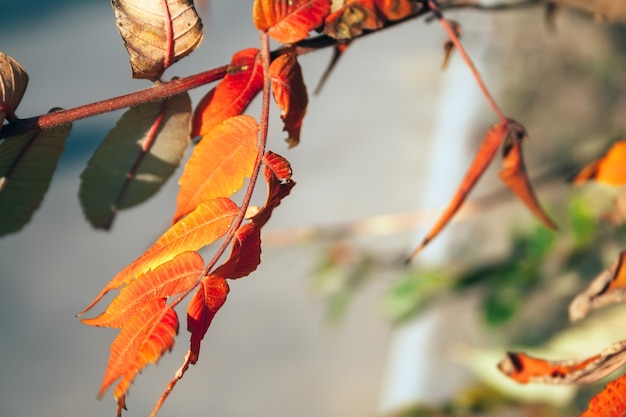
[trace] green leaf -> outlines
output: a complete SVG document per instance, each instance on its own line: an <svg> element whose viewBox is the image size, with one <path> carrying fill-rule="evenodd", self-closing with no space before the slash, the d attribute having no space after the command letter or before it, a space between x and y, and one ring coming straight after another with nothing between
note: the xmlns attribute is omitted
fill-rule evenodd
<svg viewBox="0 0 626 417"><path fill-rule="evenodd" d="M79 196L85 215L94 228L109 229L118 210L134 206L153 196L173 173L179 165L190 142L191 100L186 92L165 100L137 105L128 110L109 133L94 154L82 174Z"/></svg>
<svg viewBox="0 0 626 417"><path fill-rule="evenodd" d="M63 125L52 129L33 131L9 138L0 143L0 236L16 232L29 222L34 212L40 205L47 190L71 129L71 125Z"/></svg>

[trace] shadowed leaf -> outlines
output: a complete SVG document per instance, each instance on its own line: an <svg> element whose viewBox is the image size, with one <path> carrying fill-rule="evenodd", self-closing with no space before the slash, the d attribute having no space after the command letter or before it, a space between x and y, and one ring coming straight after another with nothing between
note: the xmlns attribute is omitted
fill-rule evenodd
<svg viewBox="0 0 626 417"><path fill-rule="evenodd" d="M42 131L33 131L9 138L0 143L0 236L20 230L25 224L29 222L34 212L40 205L47 190L71 129L71 125L65 125Z"/></svg>
<svg viewBox="0 0 626 417"><path fill-rule="evenodd" d="M255 0L253 7L253 20L256 27L262 31L267 31L268 35L278 42L289 44L299 41L307 37L309 32L321 26L325 17L330 13L331 0Z"/></svg>
<svg viewBox="0 0 626 417"><path fill-rule="evenodd" d="M522 383L573 384L585 384L597 382L626 363L626 341L620 341L612 345L600 353L588 358L577 360L551 361L535 358L522 353L509 352L505 358L498 365L499 370L512 379Z"/></svg>
<svg viewBox="0 0 626 417"><path fill-rule="evenodd" d="M587 181L593 180L611 186L621 186L626 184L626 140L620 140L613 144L603 157L584 167L573 179L573 184L581 184Z"/></svg>
<svg viewBox="0 0 626 417"><path fill-rule="evenodd" d="M625 415L626 405L626 375L622 375L622 376L611 382L599 393L590 401L588 408L581 417L622 417Z"/></svg>
<svg viewBox="0 0 626 417"><path fill-rule="evenodd" d="M255 271L261 261L261 247L260 228L254 223L247 223L240 227L235 234L232 245L232 249L228 259L225 263L215 270L214 274L229 279L236 279L244 277Z"/></svg>
<svg viewBox="0 0 626 417"><path fill-rule="evenodd" d="M95 318L83 319L82 323L93 326L122 328L147 303L156 298L167 298L186 291L193 287L204 268L204 262L201 256L195 252L182 252L171 260L140 276L121 289L120 294L114 298L104 312Z"/></svg>
<svg viewBox="0 0 626 417"><path fill-rule="evenodd" d="M152 270L173 258L180 253L188 251L194 251L210 244L226 233L239 210L236 204L227 198L220 198L202 203L191 213L168 229L146 252L121 271L106 285L98 296L82 311L78 315L83 314L92 307L109 291L128 283L133 279L146 272Z"/></svg>
<svg viewBox="0 0 626 417"><path fill-rule="evenodd" d="M268 151L264 156L264 174L266 182L268 185L268 190L265 205L250 219L260 228L264 226L272 215L273 211L290 192L296 183L291 180L291 169L289 164L286 159L279 155Z"/></svg>
<svg viewBox="0 0 626 417"><path fill-rule="evenodd" d="M259 126L255 119L245 114L227 119L222 123L209 130L195 148L179 181L181 186L177 198L177 207L174 217L174 223L193 210L199 203L220 197L229 197L241 188L245 178L251 175L256 157Z"/></svg>
<svg viewBox="0 0 626 417"><path fill-rule="evenodd" d="M99 146L81 175L81 184L79 195L84 214L94 228L109 229L118 210L134 206L153 196L174 172L179 165L190 142L191 101L187 92L161 101L145 103L131 108L125 113Z"/></svg>
<svg viewBox="0 0 626 417"><path fill-rule="evenodd" d="M587 316L591 310L603 307L610 304L626 301L626 269L624 266L626 262L626 251L622 251L618 259L614 262L594 279L588 287L572 301L569 307L569 316L571 321L577 321Z"/></svg>
<svg viewBox="0 0 626 417"><path fill-rule="evenodd" d="M263 67L258 49L250 48L238 52L233 56L229 65L226 76L221 80L219 84L200 100L194 112L192 124L192 136L202 136L208 131L228 118L241 114L263 87Z"/></svg>
<svg viewBox="0 0 626 417"><path fill-rule="evenodd" d="M308 98L305 84L302 75L301 69L294 52L277 57L271 64L269 68L269 73L272 83L272 91L276 102L281 110L281 118L284 123L284 130L288 132L287 141L290 147L296 146L300 140L300 132L302 123L308 102Z"/></svg>
<svg viewBox="0 0 626 417"><path fill-rule="evenodd" d="M4 103L10 113L14 113L17 107L20 102L28 84L28 75L20 64L15 60L4 53L0 52L0 103ZM3 124L8 112L0 107L0 128Z"/></svg>
<svg viewBox="0 0 626 417"><path fill-rule="evenodd" d="M146 78L156 82L169 66L192 52L199 44L202 38L202 24L199 17L194 8L192 0L169 0L165 1L143 0L112 0L112 5L116 18L116 24L130 57L133 78Z"/></svg>

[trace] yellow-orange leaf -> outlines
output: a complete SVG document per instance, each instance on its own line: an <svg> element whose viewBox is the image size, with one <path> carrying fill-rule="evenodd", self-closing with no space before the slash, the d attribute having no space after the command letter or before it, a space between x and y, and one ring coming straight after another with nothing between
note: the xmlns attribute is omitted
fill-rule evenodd
<svg viewBox="0 0 626 417"><path fill-rule="evenodd" d="M284 122L284 126L283 130L287 131L289 135L287 141L290 147L296 146L300 140L300 132L303 119L305 115L308 102L308 98L305 84L303 78L301 68L297 60L295 53L289 53L277 57L271 64L269 68L269 73L272 83L272 89L273 95L277 104L281 110L281 118Z"/></svg>
<svg viewBox="0 0 626 417"><path fill-rule="evenodd" d="M324 19L330 12L331 0L255 0L253 7L253 20L256 27L262 31L267 31L268 35L278 42L285 43L294 43L307 37L309 32L321 26Z"/></svg>
<svg viewBox="0 0 626 417"><path fill-rule="evenodd" d="M498 365L499 370L509 377L521 383L537 382L551 384L584 384L597 382L626 363L626 340L615 343L598 354L587 358L576 360L550 361L532 357L522 353L509 352L505 358Z"/></svg>
<svg viewBox="0 0 626 417"><path fill-rule="evenodd" d="M159 298L147 303L144 307L120 332L110 346L110 356L98 396L102 396L113 382L124 375L122 390L116 390L116 398L121 398L132 379L144 366L159 359L162 354L173 346L175 336L178 330L178 319L173 309L167 307L165 299Z"/></svg>
<svg viewBox="0 0 626 417"><path fill-rule="evenodd" d="M588 287L572 301L569 307L569 316L572 321L576 321L586 317L591 310L615 303L626 301L626 251L622 251L618 259L614 262L594 279Z"/></svg>
<svg viewBox="0 0 626 417"><path fill-rule="evenodd" d="M163 264L183 252L197 250L204 246L208 245L225 234L239 211L238 207L232 200L225 198L220 198L202 203L191 213L168 229L146 252L121 271L105 286L101 292L79 315L90 309L109 291L128 283L134 278Z"/></svg>
<svg viewBox="0 0 626 417"><path fill-rule="evenodd" d="M577 174L573 180L573 184L580 184L592 180L605 184L613 186L621 186L626 184L626 140L621 140L613 144L603 157L586 166Z"/></svg>
<svg viewBox="0 0 626 417"><path fill-rule="evenodd" d="M511 135L512 144L506 149L502 168L499 174L500 178L507 186L531 211L546 227L552 230L556 230L557 226L550 218L541 207L539 203L529 180L526 170L521 149L521 141L523 138L519 138L515 135ZM524 132L523 127L521 132Z"/></svg>
<svg viewBox="0 0 626 417"><path fill-rule="evenodd" d="M626 414L626 374L606 385L606 387L590 401L588 409L585 412L581 417L624 417Z"/></svg>
<svg viewBox="0 0 626 417"><path fill-rule="evenodd" d="M103 327L103 326L121 328L147 303L156 298L167 298L186 291L193 287L204 268L204 262L201 256L195 252L188 251L182 253L151 271L145 273L121 289L120 294L114 298L103 313L94 318L81 320L84 324Z"/></svg>
<svg viewBox="0 0 626 417"><path fill-rule="evenodd" d="M250 176L256 159L259 126L255 119L246 115L241 115L230 118L208 131L194 150L179 181L181 186L177 198L177 207L173 221L175 222L195 209L199 203L220 197L229 197L241 188L245 178Z"/></svg>

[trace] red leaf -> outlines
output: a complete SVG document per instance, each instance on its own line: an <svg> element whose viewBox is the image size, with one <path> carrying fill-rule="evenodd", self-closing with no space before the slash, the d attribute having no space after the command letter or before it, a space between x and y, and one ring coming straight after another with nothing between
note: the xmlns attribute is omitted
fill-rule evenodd
<svg viewBox="0 0 626 417"><path fill-rule="evenodd" d="M492 126L488 131L471 165L457 190L448 205L435 224L431 229L418 247L414 250L409 259L413 258L433 239L438 235L440 231L444 228L459 209L468 195L491 162L499 146L509 134L508 127L508 122L502 122Z"/></svg>
<svg viewBox="0 0 626 417"><path fill-rule="evenodd" d="M626 375L623 375L605 386L606 387L590 401L588 408L581 417L624 417L626 414Z"/></svg>
<svg viewBox="0 0 626 417"><path fill-rule="evenodd" d="M324 33L336 39L345 40L351 39L362 34L366 30L375 30L379 29L384 25L384 21L379 14L376 5L376 0L350 0L341 7L325 18L324 25Z"/></svg>
<svg viewBox="0 0 626 417"><path fill-rule="evenodd" d="M258 49L248 48L234 54L228 67L227 74L214 89L201 99L195 110L192 123L192 136L202 136L208 131L228 118L242 113L258 93L263 89L263 66Z"/></svg>
<svg viewBox="0 0 626 417"><path fill-rule="evenodd" d="M300 132L302 123L308 102L306 87L303 78L301 68L296 58L296 53L288 53L277 57L271 64L269 68L269 75L272 81L272 91L276 102L282 112L281 117L284 123L284 130L288 132L289 136L287 140L289 147L296 146L300 140Z"/></svg>
<svg viewBox="0 0 626 417"><path fill-rule="evenodd" d="M215 270L214 274L229 279L235 279L247 276L257 268L261 261L261 249L260 228L254 223L247 223L239 228L234 237L233 241L231 254L225 263Z"/></svg>
<svg viewBox="0 0 626 417"><path fill-rule="evenodd" d="M221 197L229 197L242 187L245 179L251 175L256 158L259 127L255 119L246 115L230 117L205 133L202 140L195 148L191 157L187 163L179 182L181 186L177 198L178 203L173 222L178 220L195 209L202 202Z"/></svg>
<svg viewBox="0 0 626 417"><path fill-rule="evenodd" d="M577 174L573 180L573 184L580 184L592 180L611 186L621 186L626 184L626 140L621 140L613 144L603 157L586 166Z"/></svg>
<svg viewBox="0 0 626 417"><path fill-rule="evenodd" d="M201 342L218 310L222 307L225 302L229 291L229 287L225 279L216 275L210 275L202 280L197 291L192 298L187 309L187 329L191 333L190 350L186 363L182 369L186 369L187 364L195 364L197 361Z"/></svg>
<svg viewBox="0 0 626 417"><path fill-rule="evenodd" d="M105 311L97 317L81 320L85 324L95 326L103 326L121 328L147 303L156 298L167 298L186 291L193 287L204 268L204 262L201 256L195 252L183 252L171 260L140 276L135 280L130 282L127 286L122 288L119 295L113 299Z"/></svg>
<svg viewBox="0 0 626 417"><path fill-rule="evenodd" d="M538 202L527 175L521 149L521 142L526 136L524 128L515 122L511 122L509 129L512 133L508 136L506 145L504 155L503 167L499 173L500 178L505 184L531 211L546 227L552 230L556 230L557 226L549 217L541 207Z"/></svg>
<svg viewBox="0 0 626 417"><path fill-rule="evenodd" d="M268 191L265 204L251 219L260 228L265 225L271 216L273 211L290 192L295 184L291 179L291 169L288 162L280 155L269 152L264 156L264 174L268 187ZM284 181L280 178L286 178Z"/></svg>
<svg viewBox="0 0 626 417"><path fill-rule="evenodd" d="M388 20L393 21L403 19L415 13L423 7L423 3L415 0L375 0L380 13Z"/></svg>
<svg viewBox="0 0 626 417"><path fill-rule="evenodd" d="M614 303L626 301L626 269L624 266L626 263L626 251L622 251L618 259L596 277L588 287L572 301L569 307L569 316L572 321L576 321L584 318L593 309L599 308Z"/></svg>
<svg viewBox="0 0 626 417"><path fill-rule="evenodd" d="M253 7L253 20L255 25L259 30L267 32L270 37L279 42L284 43L294 43L307 37L309 32L321 26L325 17L330 13L331 0L255 0Z"/></svg>
<svg viewBox="0 0 626 417"><path fill-rule="evenodd" d="M292 174L292 170L290 165L288 161L283 157L277 154L267 150L263 157L263 163L266 168L271 171L271 175L267 170L265 173L266 180L270 181L268 178L274 177L279 181L283 182L291 180Z"/></svg>
<svg viewBox="0 0 626 417"><path fill-rule="evenodd" d="M532 357L522 353L509 352L505 358L498 365L499 370L509 377L521 383L537 382L551 384L585 384L597 382L626 363L626 341L621 341L612 345L600 353L591 357L579 360L550 361Z"/></svg>

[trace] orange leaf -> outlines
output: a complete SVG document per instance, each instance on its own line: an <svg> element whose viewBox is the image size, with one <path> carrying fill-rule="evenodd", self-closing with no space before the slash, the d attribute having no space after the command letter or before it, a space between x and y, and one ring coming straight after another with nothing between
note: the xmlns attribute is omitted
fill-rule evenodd
<svg viewBox="0 0 626 417"><path fill-rule="evenodd" d="M330 13L331 0L255 0L253 7L253 20L255 25L259 30L267 32L270 37L279 42L284 43L294 43L307 37L309 32L321 26L325 17Z"/></svg>
<svg viewBox="0 0 626 417"><path fill-rule="evenodd" d="M91 308L109 291L128 283L138 276L159 266L185 251L194 251L211 243L225 234L238 213L239 209L236 204L229 199L221 198L202 203L191 213L168 229L146 252L121 271L106 285L98 296L78 315L82 314Z"/></svg>
<svg viewBox="0 0 626 417"><path fill-rule="evenodd" d="M284 122L284 126L283 130L287 131L289 135L287 141L290 147L296 146L300 140L300 132L302 123L308 102L306 87L303 78L301 68L296 58L296 53L289 53L277 57L271 64L269 68L269 75L272 81L272 90L274 98L281 111L281 118Z"/></svg>
<svg viewBox="0 0 626 417"><path fill-rule="evenodd" d="M581 417L624 417L626 408L626 375L622 375L622 376L606 385L606 387L590 401L588 408Z"/></svg>
<svg viewBox="0 0 626 417"><path fill-rule="evenodd" d="M552 230L556 230L558 228L541 207L538 202L528 177L525 166L521 149L521 142L526 136L524 128L518 124L512 121L510 128L512 133L507 137L507 142L513 142L505 144L503 167L499 173L500 178L505 184L531 211L546 227Z"/></svg>
<svg viewBox="0 0 626 417"><path fill-rule="evenodd" d="M376 5L376 0L351 0L325 18L323 32L329 36L336 39L345 40L351 39L362 34L366 30L373 30L380 29L384 23L378 12Z"/></svg>
<svg viewBox="0 0 626 417"><path fill-rule="evenodd" d="M234 54L228 67L227 74L216 87L201 99L195 110L192 122L192 136L202 136L209 130L230 117L241 114L263 87L263 66L258 49L248 48Z"/></svg>
<svg viewBox="0 0 626 417"><path fill-rule="evenodd" d="M264 171L265 180L268 185L268 191L265 204L251 219L260 228L265 225L271 216L273 211L290 192L295 184L291 179L291 169L286 159L279 155L268 151L264 156L263 162L265 166Z"/></svg>
<svg viewBox="0 0 626 417"><path fill-rule="evenodd" d="M199 203L220 197L229 197L241 188L245 178L250 176L256 159L259 127L255 119L245 114L227 119L222 123L207 131L203 138L194 150L179 181L181 186L177 198L177 207L173 222L178 220L195 209Z"/></svg>
<svg viewBox="0 0 626 417"><path fill-rule="evenodd" d="M492 160L499 146L509 134L508 121L495 124L488 130L484 139L471 165L457 190L448 205L435 224L430 230L419 246L415 249L409 258L409 261L417 255L431 240L435 238L448 223L464 202L466 198L486 169Z"/></svg>
<svg viewBox="0 0 626 417"><path fill-rule="evenodd" d="M127 286L122 288L119 295L113 299L105 311L97 317L89 319L82 319L83 323L89 325L121 328L148 302L156 298L167 298L186 291L193 287L204 268L204 262L201 256L195 252L182 252L171 260L140 276L135 280L130 282Z"/></svg>
<svg viewBox="0 0 626 417"><path fill-rule="evenodd" d="M376 0L376 4L380 12L386 19L391 21L400 20L409 16L415 13L423 7L423 3L413 0Z"/></svg>
<svg viewBox="0 0 626 417"><path fill-rule="evenodd" d="M186 363L182 368L185 369L187 363L195 364L197 361L201 342L209 327L217 311L221 308L225 301L229 291L229 287L225 279L216 275L210 275L202 280L197 291L190 302L187 311L187 329L191 333L190 350Z"/></svg>
<svg viewBox="0 0 626 417"><path fill-rule="evenodd" d="M234 237L233 241L231 254L225 263L215 270L214 274L229 279L235 279L247 276L257 268L261 261L261 249L260 228L254 223L247 223L239 228Z"/></svg>
<svg viewBox="0 0 626 417"><path fill-rule="evenodd" d="M626 184L626 140L622 140L614 143L603 157L593 162L585 167L577 174L573 180L573 184L581 184L586 181L593 180L611 186L621 186Z"/></svg>
<svg viewBox="0 0 626 417"><path fill-rule="evenodd" d="M580 360L550 361L532 357L522 353L509 352L505 358L498 365L499 370L509 377L521 383L535 382L553 384L585 384L597 382L626 363L626 341L620 341L610 346L599 354Z"/></svg>
<svg viewBox="0 0 626 417"><path fill-rule="evenodd" d="M591 310L615 303L626 301L626 269L624 266L626 262L626 251L622 251L618 259L596 277L588 287L572 301L569 307L569 316L572 321L576 321L585 317Z"/></svg>
<svg viewBox="0 0 626 417"><path fill-rule="evenodd" d="M178 330L178 322L175 312L166 306L166 299L160 298L145 304L143 308L120 332L111 345L108 365L97 397L101 397L111 384L121 376L133 376L147 364L146 360L155 361L167 350L173 346L174 336ZM172 320L172 314L176 320Z"/></svg>

